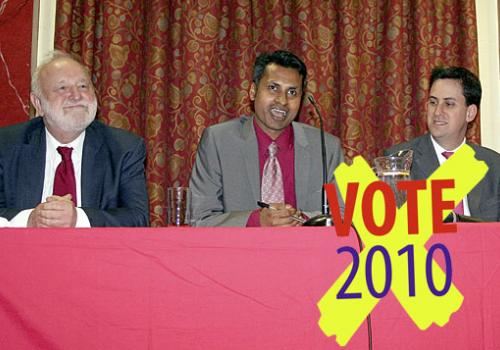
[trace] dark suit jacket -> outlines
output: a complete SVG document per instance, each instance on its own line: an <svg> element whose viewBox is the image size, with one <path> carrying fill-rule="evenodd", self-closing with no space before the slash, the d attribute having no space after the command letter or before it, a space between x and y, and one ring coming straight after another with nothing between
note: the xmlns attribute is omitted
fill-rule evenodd
<svg viewBox="0 0 500 350"><path fill-rule="evenodd" d="M487 148L477 145L468 143L474 150L476 159L485 161L489 168L486 175L467 196L468 205L472 216L479 218L485 221L500 221L500 154ZM427 133L410 141L392 147L383 153L388 154L404 149L413 149L413 161L411 171L411 176L413 180L426 179L439 167L439 162L429 134ZM467 172L466 168L463 172Z"/></svg>
<svg viewBox="0 0 500 350"><path fill-rule="evenodd" d="M244 116L206 128L199 143L196 160L192 172L190 182L194 216L197 226L245 226L252 211L257 208L257 203L260 199L260 176L257 140L253 123L253 118ZM321 208L321 194L323 186L320 129L301 123L293 122L295 163L295 187L297 207L311 216L318 214ZM344 159L340 140L333 135L325 133L327 154L327 166L328 182L334 182L334 170Z"/></svg>
<svg viewBox="0 0 500 350"><path fill-rule="evenodd" d="M109 127L98 121L94 121L87 128L83 146L81 180L81 205L89 219L91 226L147 226L149 212L144 170L144 162L146 153L144 142L139 137L120 129ZM38 117L27 122L0 129L0 216L10 219L22 210L36 207L41 201L44 180L46 148L46 136L43 118Z"/></svg>

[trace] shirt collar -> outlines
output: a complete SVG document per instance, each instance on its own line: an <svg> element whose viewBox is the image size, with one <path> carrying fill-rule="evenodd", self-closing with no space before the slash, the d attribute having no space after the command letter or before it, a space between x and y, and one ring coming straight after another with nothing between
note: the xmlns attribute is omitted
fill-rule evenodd
<svg viewBox="0 0 500 350"><path fill-rule="evenodd" d="M437 142L433 137L434 136L430 135L431 141L433 145L434 149L436 153L440 164L441 164L447 159L441 154L449 150L444 149L441 145L440 146ZM452 150L448 152L455 152L466 143L465 142L466 139L464 138L461 144L453 150Z"/></svg>
<svg viewBox="0 0 500 350"><path fill-rule="evenodd" d="M83 144L85 136L85 130L74 140L71 142L67 144L63 144L58 141L49 131L46 127L47 151L50 152L56 152L57 148L57 147L61 146L66 147L72 147L75 152L80 153L83 147Z"/></svg>
<svg viewBox="0 0 500 350"><path fill-rule="evenodd" d="M255 120L256 117L254 117L253 123L259 148L259 152L263 151L265 152L273 140L277 144L279 149L284 150L293 147L294 137L293 128L291 124L288 125L275 140L271 139L260 127Z"/></svg>

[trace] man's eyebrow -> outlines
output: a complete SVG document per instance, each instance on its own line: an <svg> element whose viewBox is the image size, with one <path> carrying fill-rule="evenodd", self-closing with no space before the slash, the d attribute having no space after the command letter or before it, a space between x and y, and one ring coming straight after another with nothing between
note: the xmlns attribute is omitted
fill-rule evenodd
<svg viewBox="0 0 500 350"><path fill-rule="evenodd" d="M266 85L275 85L287 90L299 90L300 88L300 86L296 85L292 85L286 86L286 84L275 80L270 80L266 81Z"/></svg>
<svg viewBox="0 0 500 350"><path fill-rule="evenodd" d="M72 81L65 78L61 78L61 79L55 82L55 84L62 84L67 83ZM79 78L81 79L77 79L74 81L78 83L83 82L90 82L90 79L86 78Z"/></svg>
<svg viewBox="0 0 500 350"><path fill-rule="evenodd" d="M443 100L448 101L456 101L456 98L454 97L446 97L444 98L443 99ZM438 100L439 98L435 96L431 96L433 95L429 96L429 99L434 99Z"/></svg>

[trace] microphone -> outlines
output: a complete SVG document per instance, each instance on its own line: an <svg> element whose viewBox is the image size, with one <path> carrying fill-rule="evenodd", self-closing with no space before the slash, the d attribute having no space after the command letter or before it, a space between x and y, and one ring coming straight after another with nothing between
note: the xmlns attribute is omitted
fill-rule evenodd
<svg viewBox="0 0 500 350"><path fill-rule="evenodd" d="M325 191L322 187L321 208L322 214L316 216L306 221L302 226L333 226L332 218L329 213L329 208ZM308 94L308 99L314 108L319 119L320 125L321 150L322 158L323 185L327 183L327 171L326 152L325 137L324 132L323 119L318 106L312 95Z"/></svg>
<svg viewBox="0 0 500 350"><path fill-rule="evenodd" d="M323 187L322 192L322 214L316 216L311 218L304 223L303 226L334 226L332 218L329 212L329 208L326 196L326 192ZM308 95L308 99L313 106L318 116L320 123L321 148L322 154L323 184L326 184L328 180L327 175L326 152L325 138L324 134L323 119L318 106L315 101L313 95ZM372 350L372 330L371 313L366 317L368 333L368 349ZM358 241L360 251L363 251L362 241L354 225L352 225Z"/></svg>

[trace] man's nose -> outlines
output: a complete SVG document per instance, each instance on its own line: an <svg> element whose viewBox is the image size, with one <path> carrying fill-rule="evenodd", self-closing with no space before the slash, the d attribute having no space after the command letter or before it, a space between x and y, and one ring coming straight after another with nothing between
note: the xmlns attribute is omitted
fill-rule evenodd
<svg viewBox="0 0 500 350"><path fill-rule="evenodd" d="M286 105L288 103L288 99L286 91L284 91L279 93L278 93L276 97L276 101L282 105Z"/></svg>
<svg viewBox="0 0 500 350"><path fill-rule="evenodd" d="M69 92L69 97L73 100L77 100L81 99L82 95L81 96L81 92L78 87L79 86L71 86Z"/></svg>

